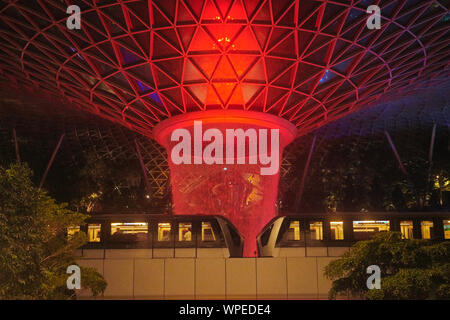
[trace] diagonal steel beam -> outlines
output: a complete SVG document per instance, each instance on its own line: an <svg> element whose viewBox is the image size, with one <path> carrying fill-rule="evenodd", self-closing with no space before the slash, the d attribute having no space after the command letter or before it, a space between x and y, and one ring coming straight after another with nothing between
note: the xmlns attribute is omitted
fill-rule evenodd
<svg viewBox="0 0 450 320"><path fill-rule="evenodd" d="M432 188L432 179L433 155L435 140L436 133L436 129L437 125L435 124L434 124L432 129L432 133L430 142L428 158L429 163L428 164L428 181L426 188L426 192L429 193L430 193L430 188Z"/></svg>
<svg viewBox="0 0 450 320"><path fill-rule="evenodd" d="M48 173L53 163L57 153L60 147L62 142L65 135L66 134L62 134L54 151L47 165L46 169L42 178L39 185L39 189L42 188Z"/></svg>
<svg viewBox="0 0 450 320"><path fill-rule="evenodd" d="M390 145L392 150L393 150L395 156L402 172L408 177L407 171L406 170L402 162L397 150L393 141L388 131L385 131L385 134Z"/></svg>
<svg viewBox="0 0 450 320"><path fill-rule="evenodd" d="M431 169L431 164L433 159L433 155L435 140L436 133L436 129L437 125L435 123L433 126L432 133L429 150L428 160L429 160L430 167Z"/></svg>
<svg viewBox="0 0 450 320"><path fill-rule="evenodd" d="M147 172L142 156L140 149L139 144L136 138L134 140L138 157L140 162L140 164L143 174L146 186L147 191L150 196L151 193L151 188L148 179Z"/></svg>
<svg viewBox="0 0 450 320"><path fill-rule="evenodd" d="M304 186L309 169L310 164L313 152L315 147L317 136L318 135L314 135L309 152L308 156L303 173L301 181L299 190L297 196L296 204L295 208L299 209L301 204L302 197L304 189Z"/></svg>
<svg viewBox="0 0 450 320"><path fill-rule="evenodd" d="M13 128L13 134L15 146L15 149L17 161L20 165L21 164L21 160L20 155L18 141L17 137L16 130L17 129Z"/></svg>

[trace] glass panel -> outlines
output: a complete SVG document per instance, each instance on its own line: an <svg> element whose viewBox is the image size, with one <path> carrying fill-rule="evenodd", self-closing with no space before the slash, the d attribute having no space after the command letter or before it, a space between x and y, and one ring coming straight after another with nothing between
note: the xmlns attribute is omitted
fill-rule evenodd
<svg viewBox="0 0 450 320"><path fill-rule="evenodd" d="M330 221L331 236L331 240L344 240L343 223L342 221L332 221L331 223Z"/></svg>
<svg viewBox="0 0 450 320"><path fill-rule="evenodd" d="M69 238L73 236L77 233L80 232L80 226L75 226L67 228L67 234Z"/></svg>
<svg viewBox="0 0 450 320"><path fill-rule="evenodd" d="M260 239L261 243L262 246L266 246L270 237L273 228L273 224L261 235Z"/></svg>
<svg viewBox="0 0 450 320"><path fill-rule="evenodd" d="M363 240L367 240L373 237L376 233L389 231L390 227L389 221L353 221L353 232L354 240L358 241Z"/></svg>
<svg viewBox="0 0 450 320"><path fill-rule="evenodd" d="M238 232L233 226L228 226L229 230L233 243L235 246L239 246L241 243L241 236Z"/></svg>
<svg viewBox="0 0 450 320"><path fill-rule="evenodd" d="M171 225L171 223L158 223L158 240L159 242L170 241Z"/></svg>
<svg viewBox="0 0 450 320"><path fill-rule="evenodd" d="M192 223L186 223L182 222L178 224L179 236L177 241L184 242L192 241Z"/></svg>
<svg viewBox="0 0 450 320"><path fill-rule="evenodd" d="M144 222L116 222L111 224L111 240L121 242L135 242L144 241L148 239L148 223Z"/></svg>
<svg viewBox="0 0 450 320"><path fill-rule="evenodd" d="M142 222L129 222L131 223L125 222L127 223L111 223L111 233L112 235L117 234L133 234L144 233L148 233L148 223Z"/></svg>
<svg viewBox="0 0 450 320"><path fill-rule="evenodd" d="M298 221L291 221L289 226L287 240L290 241L299 241L300 239L300 222Z"/></svg>
<svg viewBox="0 0 450 320"><path fill-rule="evenodd" d="M216 241L215 235L210 222L202 222L202 233L201 231L202 237L202 241L207 242L212 242Z"/></svg>
<svg viewBox="0 0 450 320"><path fill-rule="evenodd" d="M311 240L323 240L323 226L322 222L321 222L315 221L317 222L310 222L310 234Z"/></svg>
<svg viewBox="0 0 450 320"><path fill-rule="evenodd" d="M444 237L446 239L450 239L450 220L445 220L443 221Z"/></svg>
<svg viewBox="0 0 450 320"><path fill-rule="evenodd" d="M421 223L422 239L431 239L433 236L433 222L431 221L422 221Z"/></svg>
<svg viewBox="0 0 450 320"><path fill-rule="evenodd" d="M88 241L91 242L100 242L100 240L101 224L88 224Z"/></svg>
<svg viewBox="0 0 450 320"><path fill-rule="evenodd" d="M413 239L413 221L400 221L400 227L403 239Z"/></svg>

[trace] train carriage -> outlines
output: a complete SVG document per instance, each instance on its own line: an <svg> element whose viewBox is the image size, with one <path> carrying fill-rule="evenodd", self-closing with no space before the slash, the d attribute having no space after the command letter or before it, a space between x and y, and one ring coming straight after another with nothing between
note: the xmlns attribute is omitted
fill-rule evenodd
<svg viewBox="0 0 450 320"><path fill-rule="evenodd" d="M81 230L87 233L89 242L81 249L83 256L100 256L104 258L115 257L145 257L155 258L188 257L242 257L243 243L242 237L233 225L223 217L215 216L199 216L131 214L100 214L89 218L84 226L72 228L68 230L69 235Z"/></svg>
<svg viewBox="0 0 450 320"><path fill-rule="evenodd" d="M450 239L450 212L444 212L387 212L371 213L360 212L356 213L294 214L287 214L274 218L261 232L257 239L259 256L266 257L293 256L339 256L356 242L369 239L379 232L394 231L401 232L404 239L428 239L432 241L438 241Z"/></svg>

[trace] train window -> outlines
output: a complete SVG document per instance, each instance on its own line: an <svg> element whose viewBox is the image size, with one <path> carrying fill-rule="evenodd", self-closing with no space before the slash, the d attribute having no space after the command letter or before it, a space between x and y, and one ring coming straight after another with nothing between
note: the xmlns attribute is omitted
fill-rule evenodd
<svg viewBox="0 0 450 320"><path fill-rule="evenodd" d="M111 224L111 236L110 240L114 242L124 242L128 243L146 241L148 238L148 223L144 222L115 222Z"/></svg>
<svg viewBox="0 0 450 320"><path fill-rule="evenodd" d="M158 223L158 241L161 242L170 241L171 227L171 223Z"/></svg>
<svg viewBox="0 0 450 320"><path fill-rule="evenodd" d="M290 241L299 241L300 239L300 223L297 219L296 221L290 221L290 223L287 236L287 240Z"/></svg>
<svg viewBox="0 0 450 320"><path fill-rule="evenodd" d="M433 236L433 222L431 221L421 221L421 225L422 239L431 239Z"/></svg>
<svg viewBox="0 0 450 320"><path fill-rule="evenodd" d="M320 221L309 222L310 228L310 239L314 241L319 241L323 240L323 223Z"/></svg>
<svg viewBox="0 0 450 320"><path fill-rule="evenodd" d="M330 222L331 236L331 240L344 240L343 221L332 221Z"/></svg>
<svg viewBox="0 0 450 320"><path fill-rule="evenodd" d="M76 233L80 232L80 226L71 226L73 227L68 227L67 230L67 235L69 238L73 237Z"/></svg>
<svg viewBox="0 0 450 320"><path fill-rule="evenodd" d="M180 242L188 242L192 241L192 223L180 222L178 225L178 235L179 233L178 240Z"/></svg>
<svg viewBox="0 0 450 320"><path fill-rule="evenodd" d="M234 227L230 226L229 225L229 230L233 243L235 246L239 246L241 243L241 238L239 234Z"/></svg>
<svg viewBox="0 0 450 320"><path fill-rule="evenodd" d="M101 226L101 224L88 224L88 241L91 242L100 242Z"/></svg>
<svg viewBox="0 0 450 320"><path fill-rule="evenodd" d="M405 239L413 239L413 221L400 221L400 229L402 234L402 238Z"/></svg>
<svg viewBox="0 0 450 320"><path fill-rule="evenodd" d="M270 227L266 228L268 229L264 231L260 238L261 244L262 246L266 246L270 238L270 234L271 234L273 228L273 224L271 224Z"/></svg>
<svg viewBox="0 0 450 320"><path fill-rule="evenodd" d="M216 238L212 227L210 222L202 222L202 232L201 230L202 237L202 241L205 242L212 242L216 241Z"/></svg>
<svg viewBox="0 0 450 320"><path fill-rule="evenodd" d="M445 220L443 221L444 237L446 239L450 239L450 220Z"/></svg>
<svg viewBox="0 0 450 320"><path fill-rule="evenodd" d="M123 222L119 223L111 223L111 235L120 234L131 234L148 233L148 223L144 222Z"/></svg>
<svg viewBox="0 0 450 320"><path fill-rule="evenodd" d="M353 235L355 240L357 241L370 239L374 235L379 232L389 231L390 227L389 221L353 221Z"/></svg>

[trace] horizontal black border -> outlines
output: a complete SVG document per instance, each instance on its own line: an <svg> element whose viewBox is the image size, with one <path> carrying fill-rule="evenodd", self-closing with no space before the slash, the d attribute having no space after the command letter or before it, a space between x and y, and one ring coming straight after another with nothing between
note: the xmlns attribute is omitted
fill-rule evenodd
<svg viewBox="0 0 450 320"><path fill-rule="evenodd" d="M0 309L3 315L11 314L17 316L31 311L34 315L43 319L54 317L59 319L74 318L85 319L99 317L112 316L116 319L124 319L128 320L142 315L146 319L247 319L297 319L311 317L323 319L329 316L335 318L355 318L359 319L392 317L397 313L403 320L407 316L415 316L419 314L433 316L433 312L440 310L445 314L445 310L449 307L450 301L421 301L417 300L399 301L340 300L336 301L326 300L94 300L72 301L8 301L2 300L0 304ZM270 314L249 314L225 315L223 311L223 305L257 305L270 306ZM210 317L203 315L180 315L180 309L187 306L193 307L213 307L214 311Z"/></svg>

